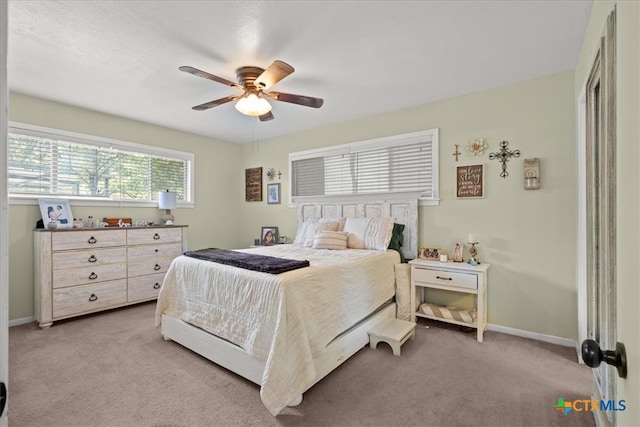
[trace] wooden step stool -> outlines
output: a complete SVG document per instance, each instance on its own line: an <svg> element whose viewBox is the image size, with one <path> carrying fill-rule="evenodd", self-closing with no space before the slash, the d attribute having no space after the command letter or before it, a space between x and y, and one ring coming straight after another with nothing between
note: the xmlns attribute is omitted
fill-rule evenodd
<svg viewBox="0 0 640 427"><path fill-rule="evenodd" d="M416 323L394 318L388 318L375 325L372 329L368 331L370 338L370 346L372 349L376 349L378 342L387 342L391 347L395 356L400 356L401 352L401 345L414 335Z"/></svg>

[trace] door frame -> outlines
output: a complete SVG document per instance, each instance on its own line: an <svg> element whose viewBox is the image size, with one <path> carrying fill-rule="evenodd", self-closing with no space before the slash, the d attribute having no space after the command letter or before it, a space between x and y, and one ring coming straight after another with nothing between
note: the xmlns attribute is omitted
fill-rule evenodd
<svg viewBox="0 0 640 427"><path fill-rule="evenodd" d="M614 348L617 341L616 295L617 291L616 236L617 230L616 221L617 193L616 171L616 8L614 7L607 18L598 46L593 56L590 71L580 90L576 103L578 182L577 260L578 300L578 341L577 351L580 362L584 363L581 356L580 345L585 339L594 339L605 349ZM617 393L615 368L603 363L593 370L593 400L615 400ZM594 413L597 426L616 424L615 411L599 411ZM594 127L594 110L590 103L594 80L598 83L599 92L598 121ZM589 283L599 284L596 295L590 292ZM599 250L591 250L594 239ZM598 266L595 271L590 268L594 265ZM594 311L598 318L590 316ZM600 322L596 319L603 318L605 322ZM594 216L598 221L590 221ZM601 334L595 337L594 331Z"/></svg>
<svg viewBox="0 0 640 427"><path fill-rule="evenodd" d="M0 382L4 382L8 389L8 329L9 325L8 316L9 278L8 271L9 261L8 222L7 152L8 98L7 66L8 46L8 2L0 2L0 161L2 165L0 176ZM0 427L6 427L8 423L8 406L5 401L5 409L3 414L0 418Z"/></svg>

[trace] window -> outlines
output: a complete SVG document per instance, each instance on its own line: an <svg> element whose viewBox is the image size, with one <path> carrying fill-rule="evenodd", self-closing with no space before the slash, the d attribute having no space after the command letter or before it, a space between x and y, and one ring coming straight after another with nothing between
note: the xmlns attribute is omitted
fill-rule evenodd
<svg viewBox="0 0 640 427"><path fill-rule="evenodd" d="M44 196L60 196L71 199L128 202L151 202L157 199L157 192L169 190L177 192L179 202L192 203L192 176L193 154L160 148L26 125L13 124L9 125L8 146L8 186L9 196L15 198L32 198Z"/></svg>
<svg viewBox="0 0 640 427"><path fill-rule="evenodd" d="M439 199L438 178L438 129L424 131L300 152L290 153L289 157L290 173L290 190L292 203L317 199L378 195L382 197L396 194L401 195L415 194L422 204L438 204Z"/></svg>

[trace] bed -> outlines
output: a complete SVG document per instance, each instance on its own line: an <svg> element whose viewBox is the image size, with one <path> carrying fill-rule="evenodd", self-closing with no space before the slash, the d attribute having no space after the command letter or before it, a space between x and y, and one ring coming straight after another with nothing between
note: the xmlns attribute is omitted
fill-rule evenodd
<svg viewBox="0 0 640 427"><path fill-rule="evenodd" d="M303 393L368 343L367 331L384 318L396 317L396 267L401 261L397 251L366 248L334 250L309 247L309 239L333 232L315 233L319 227L309 225L306 234L303 228L309 224L331 224L342 221L340 226L353 231L349 236L357 236L360 231L354 231L354 224L385 224L389 221L404 224L402 250L408 259L417 256L417 200L354 203L306 204L298 205L299 230L294 244L237 250L242 252L310 262L310 266L278 274L271 274L243 269L185 256L178 257L170 266L158 298L156 313L156 326L160 326L165 339L174 341L261 386L260 393L263 404L275 416L285 407L300 404Z"/></svg>

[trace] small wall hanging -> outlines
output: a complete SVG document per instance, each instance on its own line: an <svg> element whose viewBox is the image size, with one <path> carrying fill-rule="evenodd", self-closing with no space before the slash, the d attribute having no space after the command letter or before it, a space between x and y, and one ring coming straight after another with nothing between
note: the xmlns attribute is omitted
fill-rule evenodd
<svg viewBox="0 0 640 427"><path fill-rule="evenodd" d="M502 172L500 173L500 177L505 178L509 175L506 169L506 164L512 156L516 158L520 156L520 150L516 150L510 151L507 147L509 143L507 140L500 142L500 150L495 153L490 153L489 159L491 160L498 159L502 164Z"/></svg>
<svg viewBox="0 0 640 427"><path fill-rule="evenodd" d="M262 167L258 167L256 168L251 168L245 169L245 198L247 202L262 201Z"/></svg>
<svg viewBox="0 0 640 427"><path fill-rule="evenodd" d="M536 190L540 188L540 181L539 162L539 158L534 158L530 159L524 159L524 186L525 190Z"/></svg>
<svg viewBox="0 0 640 427"><path fill-rule="evenodd" d="M454 156L455 156L455 160L457 163L459 155L463 154L458 150L459 145L457 144L455 144L455 148L454 153L451 154Z"/></svg>
<svg viewBox="0 0 640 427"><path fill-rule="evenodd" d="M269 181L273 181L275 178L276 172L274 168L268 168L266 171L266 176Z"/></svg>
<svg viewBox="0 0 640 427"><path fill-rule="evenodd" d="M484 150L488 147L484 139L475 139L470 141L468 145L468 149L471 155L475 156L479 156L484 154Z"/></svg>

